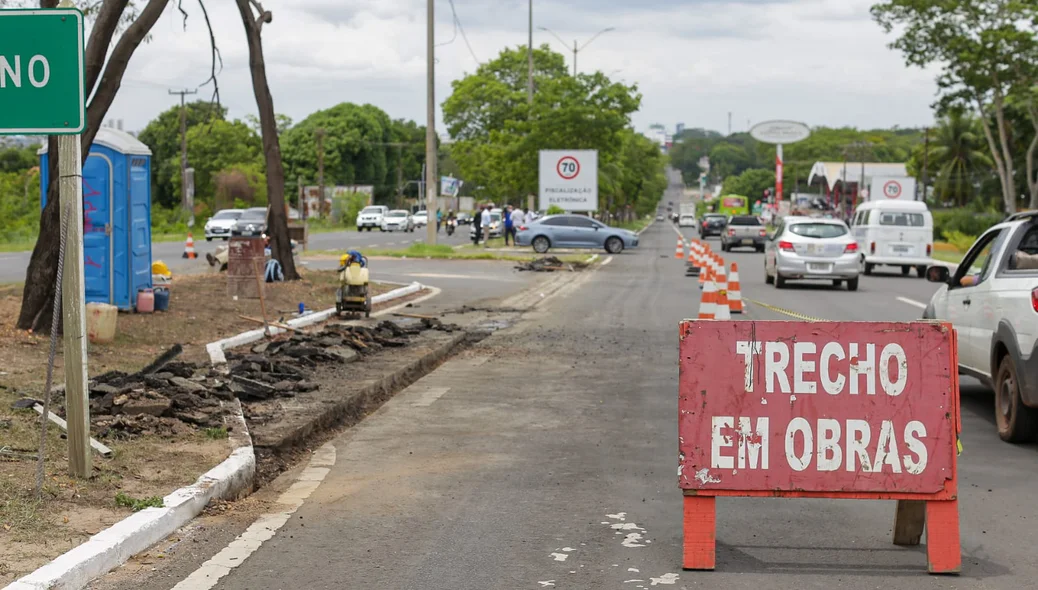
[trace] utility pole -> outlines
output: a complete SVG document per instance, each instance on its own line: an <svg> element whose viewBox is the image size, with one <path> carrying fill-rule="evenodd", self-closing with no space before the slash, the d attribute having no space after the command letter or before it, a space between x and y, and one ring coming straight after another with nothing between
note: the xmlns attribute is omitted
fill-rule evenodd
<svg viewBox="0 0 1038 590"><path fill-rule="evenodd" d="M533 101L534 87L534 71L533 48L533 13L532 0L529 1L528 54L528 103L532 105Z"/></svg>
<svg viewBox="0 0 1038 590"><path fill-rule="evenodd" d="M327 131L323 128L318 128L314 131L316 144L318 165L318 202L316 215L318 219L321 217L325 196L324 163L325 152L324 149L324 138Z"/></svg>
<svg viewBox="0 0 1038 590"><path fill-rule="evenodd" d="M924 146L923 163L921 183L922 185L922 193L918 200L925 201L927 196L928 170L928 156L929 134L929 127L926 127L924 134Z"/></svg>
<svg viewBox="0 0 1038 590"><path fill-rule="evenodd" d="M191 206L188 196L188 186L187 167L188 169L186 134L187 129L186 120L186 95L190 95L197 94L197 90L189 90L185 89L179 91L169 90L169 95L179 95L181 103L180 114L181 156L182 203L182 208L191 215L194 213L189 210Z"/></svg>
<svg viewBox="0 0 1038 590"><path fill-rule="evenodd" d="M427 118L426 141L426 188L425 193L427 217L427 244L434 246L437 242L437 227L435 222L437 185L437 138L435 128L435 49L435 21L434 0L427 0Z"/></svg>
<svg viewBox="0 0 1038 590"><path fill-rule="evenodd" d="M731 136L732 132L732 112L728 112L728 136Z"/></svg>
<svg viewBox="0 0 1038 590"><path fill-rule="evenodd" d="M577 40L574 40L573 45L573 57L574 55L573 64L573 76L576 77L578 69L577 66L577 61L579 50Z"/></svg>
<svg viewBox="0 0 1038 590"><path fill-rule="evenodd" d="M303 221L305 222L307 217L305 203L303 183L303 179L302 175L297 175L297 204Z"/></svg>

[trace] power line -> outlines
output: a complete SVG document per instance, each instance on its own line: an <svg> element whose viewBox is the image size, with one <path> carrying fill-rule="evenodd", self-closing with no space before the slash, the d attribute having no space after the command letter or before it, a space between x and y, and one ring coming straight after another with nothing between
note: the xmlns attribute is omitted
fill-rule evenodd
<svg viewBox="0 0 1038 590"><path fill-rule="evenodd" d="M457 14L453 0L448 0L453 16L454 21L457 29L460 33L466 46L468 49L474 61L479 65L480 61L474 52L465 33L461 22Z"/></svg>

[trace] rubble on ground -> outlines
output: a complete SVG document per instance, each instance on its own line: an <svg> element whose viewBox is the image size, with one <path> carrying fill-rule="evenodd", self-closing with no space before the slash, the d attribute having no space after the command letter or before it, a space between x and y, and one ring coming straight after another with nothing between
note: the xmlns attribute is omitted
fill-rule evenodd
<svg viewBox="0 0 1038 590"><path fill-rule="evenodd" d="M520 271L548 272L561 271L571 271L582 270L586 268L589 264L582 262L567 263L554 256L549 256L532 260L532 261L518 263L515 268Z"/></svg>
<svg viewBox="0 0 1038 590"><path fill-rule="evenodd" d="M326 324L316 331L285 334L227 354L228 365L222 370L189 362L169 360L180 350L168 351L144 371L137 373L108 372L90 381L90 412L98 437L137 435L178 435L193 428L212 428L222 426L226 411L223 402L238 398L243 404L293 396L318 389L311 370L324 363L349 363L382 349L407 346L411 336L426 330L455 331L461 329L452 324L444 324L436 319L427 318L403 325L387 320L371 327L338 323Z"/></svg>

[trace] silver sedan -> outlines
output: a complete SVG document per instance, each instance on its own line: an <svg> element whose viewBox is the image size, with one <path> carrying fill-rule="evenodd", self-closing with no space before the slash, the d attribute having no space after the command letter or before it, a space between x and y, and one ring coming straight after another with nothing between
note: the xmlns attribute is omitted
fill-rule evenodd
<svg viewBox="0 0 1038 590"><path fill-rule="evenodd" d="M602 248L610 254L618 254L625 249L638 247L640 237L635 233L628 230L611 227L591 218L581 215L565 214L545 216L528 225L524 224L519 227L516 234L516 243L521 246L532 246L536 253L545 253L550 248Z"/></svg>
<svg viewBox="0 0 1038 590"><path fill-rule="evenodd" d="M765 261L766 282L782 289L789 280L826 280L838 287L846 280L848 290L854 291L858 289L861 260L857 244L845 223L840 220L802 217L785 217L768 237Z"/></svg>

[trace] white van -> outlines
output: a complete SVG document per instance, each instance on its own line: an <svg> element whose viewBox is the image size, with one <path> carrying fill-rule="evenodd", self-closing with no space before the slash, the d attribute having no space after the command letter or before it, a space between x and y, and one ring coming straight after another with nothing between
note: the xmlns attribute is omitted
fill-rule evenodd
<svg viewBox="0 0 1038 590"><path fill-rule="evenodd" d="M920 201L906 201L885 200L866 202L858 207L851 221L852 232L863 255L864 273L870 275L876 265L900 267L902 275L908 275L913 266L920 278L925 277L927 266L934 264L931 257L933 246L933 219L925 203Z"/></svg>

